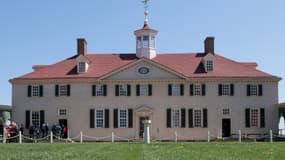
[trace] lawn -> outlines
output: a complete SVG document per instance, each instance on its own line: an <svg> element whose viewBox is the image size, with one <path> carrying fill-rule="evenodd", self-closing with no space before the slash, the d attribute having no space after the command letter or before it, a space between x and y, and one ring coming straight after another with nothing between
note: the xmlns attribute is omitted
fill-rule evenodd
<svg viewBox="0 0 285 160"><path fill-rule="evenodd" d="M285 159L285 143L279 142L272 143L266 142L267 143L255 142L242 143L232 142L213 142L209 143L205 142L181 142L175 143L171 142L151 143L149 146L142 143L121 143L117 142L115 143L88 143L80 144L76 143L72 144L59 143L51 144L43 143L31 144L0 144L0 160L61 160L65 159L70 160L145 160L197 160L271 160L278 160Z"/></svg>

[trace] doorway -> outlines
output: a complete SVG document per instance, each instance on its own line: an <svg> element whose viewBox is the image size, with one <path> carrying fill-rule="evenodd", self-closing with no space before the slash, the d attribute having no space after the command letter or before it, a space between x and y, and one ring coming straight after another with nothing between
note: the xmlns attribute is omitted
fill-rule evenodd
<svg viewBox="0 0 285 160"><path fill-rule="evenodd" d="M149 117L140 117L139 120L140 125L139 126L139 137L142 138L143 138L144 128L143 120L144 121L145 120L149 120Z"/></svg>
<svg viewBox="0 0 285 160"><path fill-rule="evenodd" d="M231 135L231 119L222 119L222 136L225 137L230 137Z"/></svg>
<svg viewBox="0 0 285 160"><path fill-rule="evenodd" d="M68 126L67 119L59 119L59 125L61 126L62 132L62 138L67 138L68 134Z"/></svg>

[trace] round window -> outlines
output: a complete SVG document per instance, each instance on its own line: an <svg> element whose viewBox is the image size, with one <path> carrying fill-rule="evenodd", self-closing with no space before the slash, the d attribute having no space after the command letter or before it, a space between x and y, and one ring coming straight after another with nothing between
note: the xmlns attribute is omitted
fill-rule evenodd
<svg viewBox="0 0 285 160"><path fill-rule="evenodd" d="M148 69L150 68L144 67L140 67L138 70L139 73L142 74L148 74L150 70Z"/></svg>

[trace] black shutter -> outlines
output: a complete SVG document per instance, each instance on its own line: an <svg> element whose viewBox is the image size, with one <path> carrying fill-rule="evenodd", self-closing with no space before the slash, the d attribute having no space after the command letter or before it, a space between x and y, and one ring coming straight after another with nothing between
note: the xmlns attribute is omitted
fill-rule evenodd
<svg viewBox="0 0 285 160"><path fill-rule="evenodd" d="M234 84L230 84L230 96L234 96Z"/></svg>
<svg viewBox="0 0 285 160"><path fill-rule="evenodd" d="M260 110L260 128L265 128L265 110L266 109L262 108Z"/></svg>
<svg viewBox="0 0 285 160"><path fill-rule="evenodd" d="M183 96L184 94L184 85L182 84L180 84L180 95Z"/></svg>
<svg viewBox="0 0 285 160"><path fill-rule="evenodd" d="M259 84L258 87L258 96L262 96L263 94L263 88L262 84Z"/></svg>
<svg viewBox="0 0 285 160"><path fill-rule="evenodd" d="M118 128L118 109L114 109L114 111L113 115L114 113L113 117L113 121L114 125L113 123L114 128Z"/></svg>
<svg viewBox="0 0 285 160"><path fill-rule="evenodd" d="M55 85L55 96L59 96L59 85Z"/></svg>
<svg viewBox="0 0 285 160"><path fill-rule="evenodd" d="M131 85L127 85L127 96L131 96Z"/></svg>
<svg viewBox="0 0 285 160"><path fill-rule="evenodd" d="M68 83L67 88L67 96L70 96L71 88L71 87Z"/></svg>
<svg viewBox="0 0 285 160"><path fill-rule="evenodd" d="M133 128L133 109L128 109L128 128Z"/></svg>
<svg viewBox="0 0 285 160"><path fill-rule="evenodd" d="M203 127L206 128L208 127L208 113L206 108L203 108Z"/></svg>
<svg viewBox="0 0 285 160"><path fill-rule="evenodd" d="M96 96L96 85L92 85L92 96Z"/></svg>
<svg viewBox="0 0 285 160"><path fill-rule="evenodd" d="M205 96L206 94L206 85L204 84L202 84L202 96Z"/></svg>
<svg viewBox="0 0 285 160"><path fill-rule="evenodd" d="M172 96L172 85L170 84L168 84L168 95L171 96Z"/></svg>
<svg viewBox="0 0 285 160"><path fill-rule="evenodd" d="M194 94L194 85L192 84L190 84L190 96L193 96Z"/></svg>
<svg viewBox="0 0 285 160"><path fill-rule="evenodd" d="M222 96L222 84L219 84L218 87L218 92L219 96Z"/></svg>
<svg viewBox="0 0 285 160"><path fill-rule="evenodd" d="M181 128L185 128L186 126L186 117L185 108L182 108L181 111Z"/></svg>
<svg viewBox="0 0 285 160"><path fill-rule="evenodd" d="M188 109L188 119L189 117L188 122L189 128L193 128L193 109Z"/></svg>
<svg viewBox="0 0 285 160"><path fill-rule="evenodd" d="M251 96L250 91L250 86L251 85L247 84L247 96Z"/></svg>
<svg viewBox="0 0 285 160"><path fill-rule="evenodd" d="M28 94L28 97L31 97L32 87L31 85L28 85L27 89L28 93L27 91Z"/></svg>
<svg viewBox="0 0 285 160"><path fill-rule="evenodd" d="M245 124L246 128L249 128L250 126L250 110L251 109L247 108L245 110Z"/></svg>
<svg viewBox="0 0 285 160"><path fill-rule="evenodd" d="M27 130L31 124L30 123L30 110L26 110L25 115L26 120L25 123L26 121L25 126Z"/></svg>
<svg viewBox="0 0 285 160"><path fill-rule="evenodd" d="M95 113L94 115L95 110L94 109L90 109L90 128L95 128L95 116L94 118Z"/></svg>
<svg viewBox="0 0 285 160"><path fill-rule="evenodd" d="M136 96L140 96L140 85L138 83L136 86Z"/></svg>
<svg viewBox="0 0 285 160"><path fill-rule="evenodd" d="M39 96L42 97L43 97L43 85L40 85L39 88Z"/></svg>
<svg viewBox="0 0 285 160"><path fill-rule="evenodd" d="M45 112L46 111L42 110L40 112L40 125L43 126L41 125L45 123Z"/></svg>
<svg viewBox="0 0 285 160"><path fill-rule="evenodd" d="M119 96L119 85L115 85L115 96Z"/></svg>
<svg viewBox="0 0 285 160"><path fill-rule="evenodd" d="M105 128L109 128L109 109L105 109L104 112L104 120Z"/></svg>
<svg viewBox="0 0 285 160"><path fill-rule="evenodd" d="M148 96L152 96L152 85L150 83L148 86Z"/></svg>
<svg viewBox="0 0 285 160"><path fill-rule="evenodd" d="M167 127L167 128L171 128L171 109L169 108L167 108L167 112L166 117L167 123L166 121L167 125L166 123Z"/></svg>
<svg viewBox="0 0 285 160"><path fill-rule="evenodd" d="M107 85L103 85L103 95L106 96L107 96Z"/></svg>

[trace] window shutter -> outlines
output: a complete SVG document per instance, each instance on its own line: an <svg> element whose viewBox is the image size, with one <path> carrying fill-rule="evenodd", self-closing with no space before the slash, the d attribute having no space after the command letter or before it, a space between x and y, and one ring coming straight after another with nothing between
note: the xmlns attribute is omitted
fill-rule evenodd
<svg viewBox="0 0 285 160"><path fill-rule="evenodd" d="M30 85L28 85L27 90L28 88L27 92L28 90L28 97L31 97L31 91L32 93L31 89L32 91L32 86Z"/></svg>
<svg viewBox="0 0 285 160"><path fill-rule="evenodd" d="M246 128L249 128L250 126L250 110L251 109L247 108L245 110L245 124Z"/></svg>
<svg viewBox="0 0 285 160"><path fill-rule="evenodd" d="M181 111L181 128L185 128L186 124L186 117L185 108L182 108Z"/></svg>
<svg viewBox="0 0 285 160"><path fill-rule="evenodd" d="M45 122L45 112L46 111L42 110L40 112L40 125L44 124Z"/></svg>
<svg viewBox="0 0 285 160"><path fill-rule="evenodd" d="M118 109L114 109L113 122L115 123L113 124L114 128L118 128Z"/></svg>
<svg viewBox="0 0 285 160"><path fill-rule="evenodd" d="M247 96L251 96L250 93L250 86L251 85L247 84Z"/></svg>
<svg viewBox="0 0 285 160"><path fill-rule="evenodd" d="M188 119L189 117L188 122L189 128L193 128L193 109L188 109Z"/></svg>
<svg viewBox="0 0 285 160"><path fill-rule="evenodd" d="M95 110L94 109L90 109L90 128L95 128L95 119L94 114Z"/></svg>
<svg viewBox="0 0 285 160"><path fill-rule="evenodd" d="M171 109L169 108L167 108L167 115L166 116L167 122L166 126L167 124L167 128L171 128Z"/></svg>
<svg viewBox="0 0 285 160"><path fill-rule="evenodd" d="M203 128L207 128L208 126L208 113L206 108L203 108Z"/></svg>
<svg viewBox="0 0 285 160"><path fill-rule="evenodd" d="M205 96L206 94L206 85L204 84L202 84L202 96Z"/></svg>
<svg viewBox="0 0 285 160"><path fill-rule="evenodd" d="M71 88L71 87L68 83L67 88L67 96L70 96Z"/></svg>
<svg viewBox="0 0 285 160"><path fill-rule="evenodd" d="M131 85L127 85L127 96L131 96Z"/></svg>
<svg viewBox="0 0 285 160"><path fill-rule="evenodd" d="M55 96L59 96L59 85L55 85Z"/></svg>
<svg viewBox="0 0 285 160"><path fill-rule="evenodd" d="M109 109L105 109L104 112L104 122L105 128L109 128Z"/></svg>
<svg viewBox="0 0 285 160"><path fill-rule="evenodd" d="M29 128L30 124L30 110L26 110L25 115L26 120L25 123L26 121L26 126L25 126L27 130Z"/></svg>
<svg viewBox="0 0 285 160"><path fill-rule="evenodd" d="M182 84L180 84L180 95L183 96L184 94L184 85Z"/></svg>
<svg viewBox="0 0 285 160"><path fill-rule="evenodd" d="M43 97L43 85L40 85L39 88L39 96L42 97Z"/></svg>
<svg viewBox="0 0 285 160"><path fill-rule="evenodd" d="M230 84L230 96L234 96L234 84Z"/></svg>
<svg viewBox="0 0 285 160"><path fill-rule="evenodd" d="M119 85L115 85L115 96L119 96Z"/></svg>
<svg viewBox="0 0 285 160"><path fill-rule="evenodd" d="M150 83L148 86L148 96L152 96L152 85Z"/></svg>
<svg viewBox="0 0 285 160"><path fill-rule="evenodd" d="M262 108L260 110L260 128L265 128L265 110L266 109Z"/></svg>
<svg viewBox="0 0 285 160"><path fill-rule="evenodd" d="M172 96L172 85L170 84L168 84L168 95L171 96Z"/></svg>
<svg viewBox="0 0 285 160"><path fill-rule="evenodd" d="M263 94L263 88L262 84L259 84L258 87L258 96L262 96Z"/></svg>
<svg viewBox="0 0 285 160"><path fill-rule="evenodd" d="M96 96L96 85L92 85L92 96Z"/></svg>
<svg viewBox="0 0 285 160"><path fill-rule="evenodd" d="M133 128L133 109L128 109L128 128Z"/></svg>
<svg viewBox="0 0 285 160"><path fill-rule="evenodd" d="M103 85L103 95L106 96L107 96L107 85Z"/></svg>
<svg viewBox="0 0 285 160"><path fill-rule="evenodd" d="M138 83L136 86L136 96L140 96L140 85Z"/></svg>
<svg viewBox="0 0 285 160"><path fill-rule="evenodd" d="M218 87L218 92L219 96L222 96L222 84L219 84Z"/></svg>
<svg viewBox="0 0 285 160"><path fill-rule="evenodd" d="M192 84L190 84L190 96L193 96L194 94L194 85Z"/></svg>

